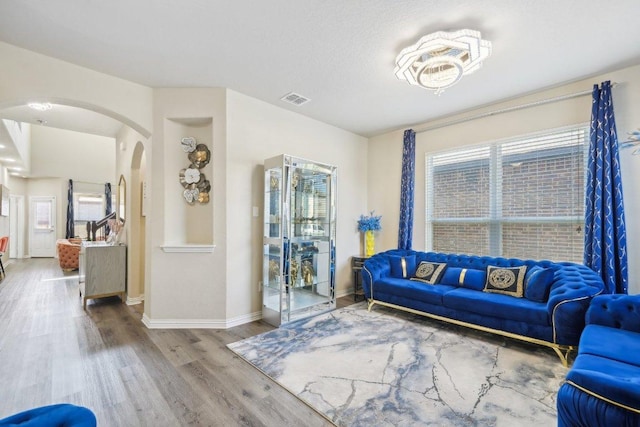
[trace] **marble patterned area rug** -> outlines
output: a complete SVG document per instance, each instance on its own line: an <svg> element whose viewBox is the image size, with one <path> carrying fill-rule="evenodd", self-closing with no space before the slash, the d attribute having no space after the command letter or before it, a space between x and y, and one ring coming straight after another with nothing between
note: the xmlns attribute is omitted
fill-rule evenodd
<svg viewBox="0 0 640 427"><path fill-rule="evenodd" d="M556 426L556 393L567 371L551 349L520 342L379 306L368 312L364 302L284 326L278 329L228 345L230 349L339 426Z"/></svg>

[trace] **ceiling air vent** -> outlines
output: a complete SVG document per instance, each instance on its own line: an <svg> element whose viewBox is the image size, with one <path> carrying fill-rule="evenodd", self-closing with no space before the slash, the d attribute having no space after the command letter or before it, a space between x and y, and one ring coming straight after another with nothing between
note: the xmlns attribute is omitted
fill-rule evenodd
<svg viewBox="0 0 640 427"><path fill-rule="evenodd" d="M310 101L310 99L303 96L299 94L292 92L291 92L281 98L281 100L294 105L299 106L300 106Z"/></svg>

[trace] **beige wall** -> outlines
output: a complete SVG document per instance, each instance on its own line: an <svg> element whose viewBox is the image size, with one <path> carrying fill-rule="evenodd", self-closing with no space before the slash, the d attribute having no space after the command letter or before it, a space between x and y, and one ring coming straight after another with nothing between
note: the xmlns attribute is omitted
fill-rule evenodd
<svg viewBox="0 0 640 427"><path fill-rule="evenodd" d="M33 125L31 129L31 176L40 177L58 177L93 183L102 183L111 182L115 187L116 179L116 150L114 138L100 136L42 126Z"/></svg>
<svg viewBox="0 0 640 427"><path fill-rule="evenodd" d="M154 91L153 155L147 165L152 182L150 214L147 218L146 233L150 238L150 251L146 253L150 268L150 276L145 287L145 314L147 323L156 326L162 326L157 322L191 325L200 324L204 327L223 326L226 318L226 293L228 285L226 279L227 237L226 208L226 90L217 88L196 89L158 89ZM180 143L181 136L176 131L174 123L191 124L195 127L207 119L211 119L210 136L203 136L210 141L211 161L205 172L212 185L209 204L188 206L182 195L182 187L179 182L179 170L189 165ZM173 227L197 227L200 221L206 238L215 245L214 253L167 253L161 247L166 245L185 246L202 242L186 241L186 234L178 236L173 231Z"/></svg>
<svg viewBox="0 0 640 427"><path fill-rule="evenodd" d="M414 249L425 249L425 154L467 145L502 139L548 129L589 122L591 110L591 96L582 97L483 118L420 133L416 137L416 183L414 229ZM369 144L368 207L383 215L383 230L379 235L377 250L396 248L399 210L402 143L403 130L399 130L372 138ZM447 121L563 95L591 90L593 85L608 80L619 83L613 91L614 104L619 138L622 142L627 132L640 127L640 105L637 101L640 97L640 66L635 66L516 99L441 120L413 126L415 130ZM630 292L640 293L640 219L634 214L640 207L638 195L640 191L640 156L631 156L631 150L622 149L621 161L627 218L630 288Z"/></svg>
<svg viewBox="0 0 640 427"><path fill-rule="evenodd" d="M287 154L337 166L338 198L337 204L336 291L338 295L350 292L352 287L350 264L350 256L360 255L359 238L355 222L366 206L366 164L367 142L366 138L277 107L233 91L227 91L228 110L227 185L226 207L228 223L227 300L228 316L232 318L261 310L261 295L258 291L258 283L262 278L262 252L264 187L263 160L282 154ZM253 207L257 207L260 213L257 218L252 215Z"/></svg>
<svg viewBox="0 0 640 427"><path fill-rule="evenodd" d="M0 41L0 109L23 104L37 100L46 101L89 109L103 113L121 121L148 136L152 127L152 89L147 87L23 49Z"/></svg>

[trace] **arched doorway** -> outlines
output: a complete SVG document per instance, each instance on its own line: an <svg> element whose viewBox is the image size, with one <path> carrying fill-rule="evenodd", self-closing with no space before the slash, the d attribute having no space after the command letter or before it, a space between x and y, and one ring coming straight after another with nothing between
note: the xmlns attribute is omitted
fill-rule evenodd
<svg viewBox="0 0 640 427"><path fill-rule="evenodd" d="M90 134L90 130L84 131L82 126L76 128L71 126L68 128L65 124L87 119L90 115L107 117L118 124L119 130L113 134L113 150L116 154L116 164L113 175L112 185L115 189L119 175L125 176L127 181L128 215L133 220L126 223L126 242L129 247L127 274L131 287L128 293L127 303L140 303L144 298L144 285L146 257L145 252L146 244L145 221L140 219L142 215L140 187L142 182L146 182L145 173L146 167L145 144L150 144L149 132L142 126L110 110L82 102L57 98L46 98L47 102L53 104L53 111L60 115L74 115L70 118L57 122L60 116L47 120L45 113L38 113L30 119L25 116L23 123L30 123L34 126L43 126ZM20 120L20 108L28 112L25 100L0 101L0 118L8 118L12 121ZM70 171L58 179L65 182L73 176L72 169L82 158L70 156L63 166ZM65 216L66 204L66 195L59 194L59 206L58 213L61 218ZM29 185L17 186L24 192L23 197L29 194ZM128 151L120 142L122 135L131 147ZM29 249L28 244L24 254L13 254L18 258L29 255ZM25 170L20 178L24 180L29 179L29 170ZM4 220L6 227L0 222L0 229L5 228L9 229L9 220ZM64 237L64 226L57 229L62 230L58 237ZM16 153L20 153L22 147L14 147ZM43 118L35 123L33 117ZM23 214L28 219L28 211ZM30 102L38 98L29 98Z"/></svg>

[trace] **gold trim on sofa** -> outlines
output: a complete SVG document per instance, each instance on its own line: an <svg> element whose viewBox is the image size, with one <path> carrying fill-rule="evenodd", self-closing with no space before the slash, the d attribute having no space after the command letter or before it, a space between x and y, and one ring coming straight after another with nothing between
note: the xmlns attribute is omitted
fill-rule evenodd
<svg viewBox="0 0 640 427"><path fill-rule="evenodd" d="M601 400L605 402L629 411L640 414L640 410L612 400L596 393L590 390L578 385L572 381L568 380L564 382L576 388L585 393Z"/></svg>
<svg viewBox="0 0 640 427"><path fill-rule="evenodd" d="M405 307L394 304L376 300L372 298L368 300L368 310L371 311L372 307L376 304L420 315L442 321L486 332L492 333L510 338L517 339L526 342L541 345L553 349L560 359L563 366L568 368L568 358L570 353L578 347L572 346L566 346L509 332L491 328L466 322Z"/></svg>
<svg viewBox="0 0 640 427"><path fill-rule="evenodd" d="M571 299L564 300L555 305L553 309L552 316L552 325L553 339L555 342L556 338L556 329L555 324L556 326L555 318L556 310L559 306L568 302L572 302L593 298L598 295L602 294L602 290L594 295L589 296L585 296Z"/></svg>

